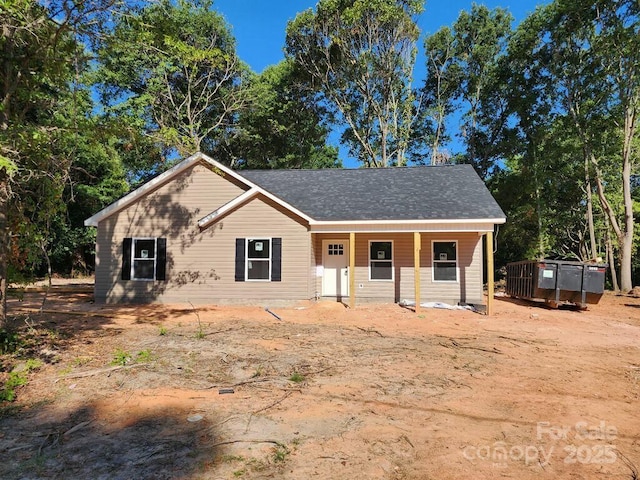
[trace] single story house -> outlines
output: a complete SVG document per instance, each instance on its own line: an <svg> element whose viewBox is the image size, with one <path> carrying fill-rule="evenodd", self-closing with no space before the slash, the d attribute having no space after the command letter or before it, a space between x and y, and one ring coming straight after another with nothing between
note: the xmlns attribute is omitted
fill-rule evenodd
<svg viewBox="0 0 640 480"><path fill-rule="evenodd" d="M490 288L493 283L493 234L495 225L505 223L505 215L473 168L468 165L423 166L379 169L344 169L235 171L198 152L87 219L84 225L97 227L95 285L95 302L109 303L190 302L194 304L215 303L281 304L301 300L327 298L354 304L363 301L397 302L403 300L483 304L483 235L486 239L487 272ZM487 302L490 311L493 296Z"/></svg>

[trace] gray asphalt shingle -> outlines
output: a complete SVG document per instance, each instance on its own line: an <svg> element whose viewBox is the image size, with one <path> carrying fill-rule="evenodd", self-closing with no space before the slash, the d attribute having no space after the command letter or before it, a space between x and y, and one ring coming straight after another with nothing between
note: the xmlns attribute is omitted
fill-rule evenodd
<svg viewBox="0 0 640 480"><path fill-rule="evenodd" d="M503 212L471 165L443 165L394 168L366 169L282 170L249 170L236 172L318 221L408 220L490 219L506 217Z"/></svg>

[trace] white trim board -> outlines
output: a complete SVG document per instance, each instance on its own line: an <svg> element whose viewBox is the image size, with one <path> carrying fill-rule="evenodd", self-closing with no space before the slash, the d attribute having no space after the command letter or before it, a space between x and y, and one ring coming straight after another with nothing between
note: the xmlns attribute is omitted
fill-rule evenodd
<svg viewBox="0 0 640 480"><path fill-rule="evenodd" d="M203 160L214 168L233 178L249 187L249 191L262 194L266 197L279 204L291 212L308 221L313 220L309 216L275 196L231 169L214 160L210 157L198 151L197 153L185 159L170 169L155 177L149 181L100 211L84 221L84 225L97 227L99 222L129 206L142 196L167 183L188 168ZM211 215L215 216L215 212L221 210L218 209L200 220L200 222Z"/></svg>

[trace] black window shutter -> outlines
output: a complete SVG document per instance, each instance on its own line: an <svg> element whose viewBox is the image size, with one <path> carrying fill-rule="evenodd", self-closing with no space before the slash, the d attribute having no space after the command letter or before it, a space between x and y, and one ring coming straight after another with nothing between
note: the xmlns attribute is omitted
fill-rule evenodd
<svg viewBox="0 0 640 480"><path fill-rule="evenodd" d="M245 281L245 238L237 238L236 241L235 266L235 281Z"/></svg>
<svg viewBox="0 0 640 480"><path fill-rule="evenodd" d="M271 281L281 281L281 269L282 247L282 238L272 238L272 262Z"/></svg>
<svg viewBox="0 0 640 480"><path fill-rule="evenodd" d="M157 238L156 243L156 280L162 281L166 280L166 238Z"/></svg>
<svg viewBox="0 0 640 480"><path fill-rule="evenodd" d="M131 256L132 242L132 238L124 238L122 246L122 254L123 256L122 261L122 265L121 280L130 280L131 276Z"/></svg>

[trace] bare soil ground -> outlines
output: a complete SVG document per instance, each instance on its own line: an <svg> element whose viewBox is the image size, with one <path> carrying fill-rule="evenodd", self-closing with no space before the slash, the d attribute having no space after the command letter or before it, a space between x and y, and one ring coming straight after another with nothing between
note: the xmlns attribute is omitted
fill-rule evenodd
<svg viewBox="0 0 640 480"><path fill-rule="evenodd" d="M453 479L464 478L637 479L640 459L640 297L608 295L588 310L552 309L506 298L497 298L495 317L470 312L427 309L418 314L395 305L371 305L348 309L340 304L323 302L273 310L281 321L259 307L98 306L91 303L91 295L62 293L49 298L41 315L29 310L40 306L39 293L25 293L23 300L10 302L10 311L21 314L19 325L32 341L22 355L41 358L44 365L29 374L29 384L17 388L17 401L3 404L0 416L0 479L73 478L112 479L310 479ZM21 363L18 356L1 356L5 368Z"/></svg>

